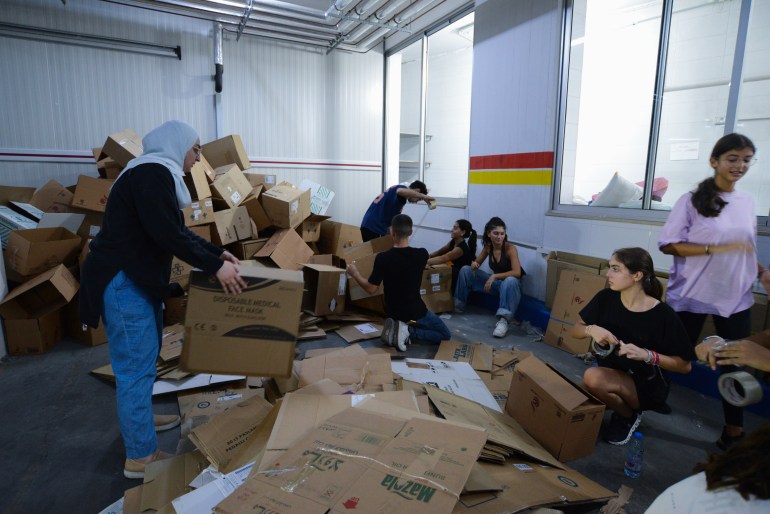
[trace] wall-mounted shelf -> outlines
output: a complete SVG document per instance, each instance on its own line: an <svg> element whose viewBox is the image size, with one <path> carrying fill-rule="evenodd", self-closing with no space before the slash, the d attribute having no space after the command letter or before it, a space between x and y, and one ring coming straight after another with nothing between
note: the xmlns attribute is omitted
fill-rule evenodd
<svg viewBox="0 0 770 514"><path fill-rule="evenodd" d="M419 138L420 135L416 133L400 133L400 137L405 139L410 138ZM427 142L431 141L432 137L432 135L426 135L425 138L426 142Z"/></svg>
<svg viewBox="0 0 770 514"><path fill-rule="evenodd" d="M413 160L399 160L400 168L405 169L417 169L419 165L419 161ZM431 163L432 162L426 161L425 166L426 169L430 167Z"/></svg>

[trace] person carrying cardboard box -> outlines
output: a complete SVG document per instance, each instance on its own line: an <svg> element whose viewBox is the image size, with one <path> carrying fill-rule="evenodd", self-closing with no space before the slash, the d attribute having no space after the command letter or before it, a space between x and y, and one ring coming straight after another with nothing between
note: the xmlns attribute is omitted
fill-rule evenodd
<svg viewBox="0 0 770 514"><path fill-rule="evenodd" d="M404 351L412 338L436 344L451 337L450 331L443 321L426 307L420 295L420 289L422 274L428 259L428 252L423 248L414 248L409 246L409 238L412 233L412 220L408 215L399 214L392 218L389 233L393 241L393 248L376 255L371 275L368 279L364 278L355 266L355 261L348 265L347 272L367 293L373 294L382 282L384 286L384 300L387 317L381 337L383 342Z"/></svg>
<svg viewBox="0 0 770 514"><path fill-rule="evenodd" d="M194 129L182 122L169 121L147 134L143 141L144 154L130 161L113 186L107 202L102 229L92 242L82 269L80 296L81 323L97 328L101 317L104 323L110 348L110 359L116 377L118 416L126 453L124 476L128 478L143 478L146 464L170 456L158 450L155 431L172 428L179 424L179 416L152 416L152 392L163 327L162 300L171 296L180 296L184 293L178 283L170 283L171 262L174 256L215 276L227 294L239 294L246 283L239 275L237 258L196 235L185 226L181 209L190 205L190 195L183 179L200 156L200 142Z"/></svg>

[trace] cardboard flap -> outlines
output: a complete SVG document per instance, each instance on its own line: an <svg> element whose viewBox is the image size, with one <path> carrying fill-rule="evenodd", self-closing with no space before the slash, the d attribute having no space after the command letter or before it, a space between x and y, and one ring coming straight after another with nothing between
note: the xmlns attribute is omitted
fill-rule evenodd
<svg viewBox="0 0 770 514"><path fill-rule="evenodd" d="M516 371L522 373L531 378L556 401L567 410L572 410L579 406L590 398L572 383L542 361L533 357L521 361L516 367Z"/></svg>

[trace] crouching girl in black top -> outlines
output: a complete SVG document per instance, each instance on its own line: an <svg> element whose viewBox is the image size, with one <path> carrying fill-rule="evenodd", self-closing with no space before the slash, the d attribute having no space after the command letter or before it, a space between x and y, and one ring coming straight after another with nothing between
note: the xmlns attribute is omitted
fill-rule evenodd
<svg viewBox="0 0 770 514"><path fill-rule="evenodd" d="M600 291L580 312L581 323L575 324L570 332L577 338L593 337L598 347L598 366L587 369L583 379L585 388L614 411L604 438L612 444L621 445L628 441L641 420L641 411L662 408L667 398L670 384L666 371L689 373L695 356L685 329L673 309L661 302L662 286L655 276L651 256L643 248L624 248L616 251L609 260L608 282L609 288Z"/></svg>

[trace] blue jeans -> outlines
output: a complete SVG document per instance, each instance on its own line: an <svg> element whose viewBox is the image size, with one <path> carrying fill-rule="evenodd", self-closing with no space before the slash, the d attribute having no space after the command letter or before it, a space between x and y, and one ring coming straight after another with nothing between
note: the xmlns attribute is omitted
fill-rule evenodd
<svg viewBox="0 0 770 514"><path fill-rule="evenodd" d="M117 406L120 428L128 459L142 458L152 454L157 450L157 439L154 426L152 407L152 391L156 373L156 363L160 348L162 328L162 304L145 293L121 270L110 282L104 292L103 320L109 344L111 364L115 375L117 388Z"/></svg>
<svg viewBox="0 0 770 514"><path fill-rule="evenodd" d="M502 280L497 279L492 283L491 292L499 296L499 306L496 312L497 316L503 317L510 322L513 318L522 296L520 279L515 277L509 277ZM492 275L480 269L473 270L470 266L463 266L459 274L454 301L456 308L461 310L465 309L469 292L474 291L484 291L484 285Z"/></svg>
<svg viewBox="0 0 770 514"><path fill-rule="evenodd" d="M432 343L438 343L444 340L449 340L451 337L451 332L444 322L435 314L428 310L425 316L419 319L413 324L409 326L409 332L411 338Z"/></svg>

